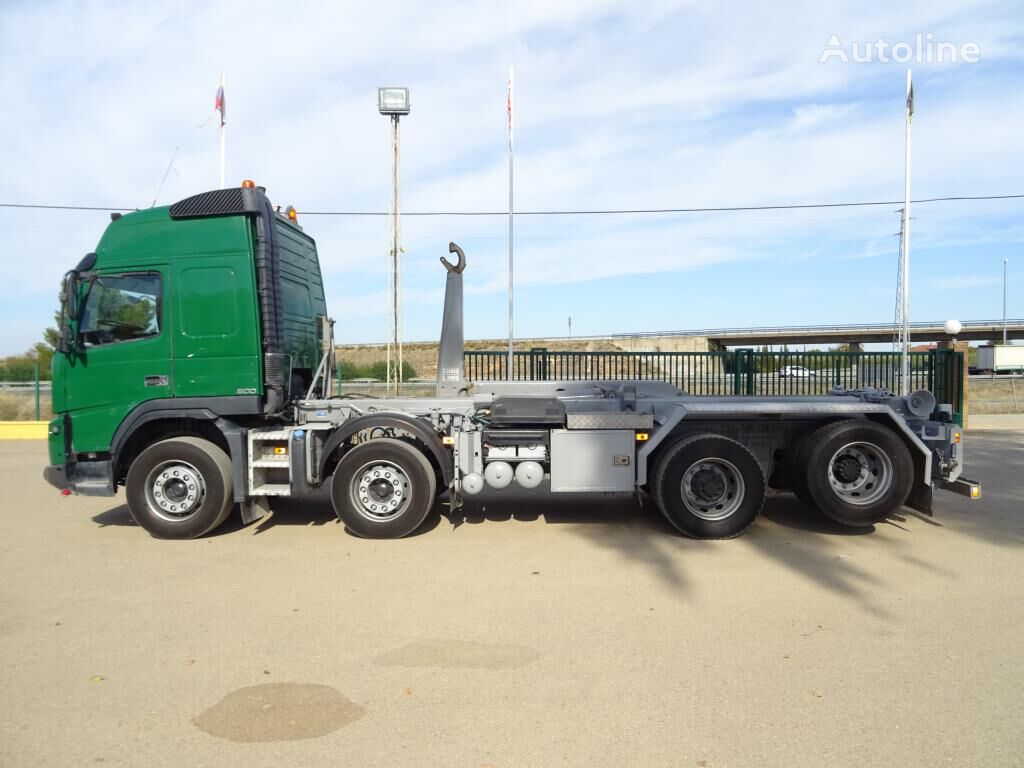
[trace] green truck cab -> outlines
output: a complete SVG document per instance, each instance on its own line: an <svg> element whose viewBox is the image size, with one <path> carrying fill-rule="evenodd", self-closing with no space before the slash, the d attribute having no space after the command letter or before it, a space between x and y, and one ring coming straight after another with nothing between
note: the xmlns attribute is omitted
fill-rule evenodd
<svg viewBox="0 0 1024 768"><path fill-rule="evenodd" d="M81 494L113 495L119 485L132 485L129 471L143 450L176 437L211 443L219 452L201 446L222 469L226 458L234 463L244 444L236 437L243 428L277 419L291 397L307 395L323 346L326 306L315 242L299 228L292 208L283 214L272 206L263 189L246 182L242 187L205 192L171 205L113 217L97 247L64 277L62 293L59 353L53 358L53 409L56 417L49 425L50 464L43 474L52 485ZM170 522L181 505L189 506L189 487L168 481L165 488ZM194 504L207 489L196 487L191 495ZM235 490L244 493L245 483L234 482ZM178 472L189 473L184 461Z"/></svg>

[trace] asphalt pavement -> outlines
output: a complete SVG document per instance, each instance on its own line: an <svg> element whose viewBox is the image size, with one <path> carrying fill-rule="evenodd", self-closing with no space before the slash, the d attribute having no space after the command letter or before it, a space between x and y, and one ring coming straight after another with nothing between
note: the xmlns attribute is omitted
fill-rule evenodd
<svg viewBox="0 0 1024 768"><path fill-rule="evenodd" d="M648 502L600 497L550 499L522 491L509 503L486 498L450 519L435 513L419 533L400 541L363 541L348 536L323 498L280 501L271 518L244 528L234 520L219 534L189 542L156 541L132 524L122 499L64 498L40 479L46 449L41 442L0 443L0 478L4 490L0 564L0 766L466 766L472 768L516 766L1021 766L1024 754L1024 432L969 432L965 441L970 475L985 485L981 502L937 492L934 519L907 512L864 532L836 527L785 493L770 498L758 523L740 540L697 542L677 536Z"/></svg>

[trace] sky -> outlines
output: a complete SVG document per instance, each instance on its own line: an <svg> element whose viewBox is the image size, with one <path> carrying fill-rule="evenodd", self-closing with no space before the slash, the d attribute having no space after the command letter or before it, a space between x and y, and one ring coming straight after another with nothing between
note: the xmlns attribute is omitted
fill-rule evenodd
<svg viewBox="0 0 1024 768"><path fill-rule="evenodd" d="M1024 194L1024 16L1018 2L785 3L582 0L507 2L40 2L0 4L0 202L135 208L164 205L219 185L217 119L211 119L218 79L226 74L227 184L255 179L276 204L296 206L301 226L316 239L339 342L378 342L387 339L389 219L310 215L312 211L386 211L390 205L390 125L375 107L378 85L409 86L413 110L401 123L401 195L403 211L507 211L508 203L507 77L515 66L515 208L521 211L715 207L901 200L904 188L905 70L913 68L915 95L912 190L913 198ZM519 337L565 336L586 335L709 328L892 321L896 297L899 215L895 206L783 211L517 217L515 221L515 334ZM1002 317L1002 259L1009 258L1008 315L1024 318L1024 199L916 204L911 219L911 319L985 320ZM508 218L503 216L402 218L404 339L432 340L439 334L448 241L458 242L467 254L465 321L466 338L503 338L507 334ZM0 356L24 351L51 325L60 276L96 245L109 219L107 212L0 208ZM879 50L900 44L904 63Z"/></svg>

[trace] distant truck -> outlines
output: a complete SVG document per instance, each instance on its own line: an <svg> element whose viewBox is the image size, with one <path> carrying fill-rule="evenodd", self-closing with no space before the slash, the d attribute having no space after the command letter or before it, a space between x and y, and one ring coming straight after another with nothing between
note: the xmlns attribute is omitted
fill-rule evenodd
<svg viewBox="0 0 1024 768"><path fill-rule="evenodd" d="M838 390L824 397L694 397L665 382L607 380L522 382L465 380L462 311L464 253L452 242L457 263L440 258L447 274L435 397L378 398L335 392L335 349L315 241L299 227L294 210L274 208L262 189L247 181L242 186L199 194L171 205L113 217L98 246L67 273L62 289L59 349L53 360L53 409L46 480L66 493L112 496L123 486L133 520L155 537L187 540L215 530L236 507L245 523L269 513L271 497L300 496L327 485L337 515L354 535L377 538L399 538L417 529L443 493L451 510L486 488L539 488L545 493L649 494L671 524L692 538L736 537L755 521L769 488L791 489L810 506L847 525L870 526L907 505L930 514L934 487L977 497L981 487L963 477L964 447L950 407L923 390L902 397L877 389Z"/></svg>
<svg viewBox="0 0 1024 768"><path fill-rule="evenodd" d="M978 347L977 368L979 373L1024 373L1024 345L1001 344L999 345L986 345Z"/></svg>

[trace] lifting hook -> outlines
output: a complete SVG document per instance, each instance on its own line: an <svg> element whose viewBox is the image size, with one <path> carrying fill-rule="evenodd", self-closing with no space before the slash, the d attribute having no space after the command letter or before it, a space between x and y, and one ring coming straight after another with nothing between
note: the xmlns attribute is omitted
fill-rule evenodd
<svg viewBox="0 0 1024 768"><path fill-rule="evenodd" d="M466 262L463 250L455 242L449 242L449 253L458 253L458 262L454 265L444 257L440 257L441 262L448 272L462 273L466 266Z"/></svg>

